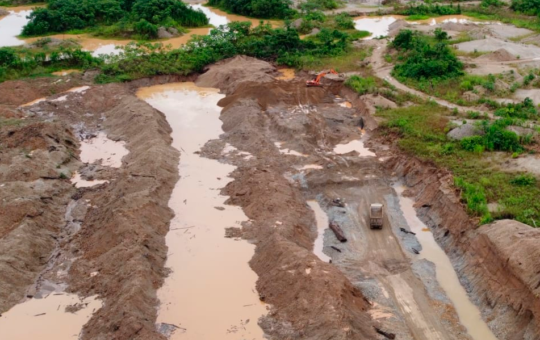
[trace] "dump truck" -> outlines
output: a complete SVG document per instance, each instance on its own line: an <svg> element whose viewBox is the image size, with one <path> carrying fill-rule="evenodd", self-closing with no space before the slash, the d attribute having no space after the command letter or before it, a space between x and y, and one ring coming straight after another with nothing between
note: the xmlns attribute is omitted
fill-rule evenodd
<svg viewBox="0 0 540 340"><path fill-rule="evenodd" d="M370 228L373 229L382 229L383 225L383 204L377 203L372 203L370 207Z"/></svg>

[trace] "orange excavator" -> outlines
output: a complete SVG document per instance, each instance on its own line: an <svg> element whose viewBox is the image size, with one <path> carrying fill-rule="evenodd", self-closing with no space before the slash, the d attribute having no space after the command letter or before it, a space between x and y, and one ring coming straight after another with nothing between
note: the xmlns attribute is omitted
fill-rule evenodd
<svg viewBox="0 0 540 340"><path fill-rule="evenodd" d="M329 72L324 71L318 74L316 78L317 79L307 81L306 84L307 87L315 87L322 86L320 82L320 81L325 75L329 73L334 74L339 74L334 70L332 69L328 71Z"/></svg>

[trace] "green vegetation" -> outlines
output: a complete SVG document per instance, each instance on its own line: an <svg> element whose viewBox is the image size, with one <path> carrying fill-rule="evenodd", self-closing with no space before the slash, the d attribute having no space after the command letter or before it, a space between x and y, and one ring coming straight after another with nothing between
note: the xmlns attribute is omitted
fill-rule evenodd
<svg viewBox="0 0 540 340"><path fill-rule="evenodd" d="M455 177L455 185L462 190L462 198L467 205L470 214L478 217L480 223L487 223L494 219L513 218L526 224L533 225L533 220L540 220L540 203L537 199L540 194L540 187L535 178L529 175L514 174L500 170L491 163L492 155L482 147L478 148L465 146L459 141L454 141L447 138L449 118L453 113L432 102L428 102L420 105L380 111L376 114L387 120L382 126L381 133L399 136L398 145L402 150L421 159L432 162L440 167L449 169ZM492 138L499 138L501 132L512 140L519 139L516 135L502 128L503 123L495 123L491 124L487 122L480 124L479 128L485 128L481 125L494 130ZM487 203L499 203L499 211L491 212L487 209ZM499 142L491 139L494 151ZM502 148L506 148L506 144L502 143ZM510 157L511 151L505 157ZM524 148L522 144L518 147Z"/></svg>
<svg viewBox="0 0 540 340"><path fill-rule="evenodd" d="M341 2L339 0L339 2L335 0L307 0L309 1L304 1L299 4L299 7L302 12L308 12L316 10L322 11L323 10L329 10L336 9L340 6Z"/></svg>
<svg viewBox="0 0 540 340"><path fill-rule="evenodd" d="M433 79L443 79L454 78L463 75L463 65L457 58L445 42L438 40L433 41L424 35L410 30L401 30L392 43L392 47L396 48L401 53L397 63L392 73L398 78L407 78L422 81ZM437 39L447 40L447 35L442 31L437 35Z"/></svg>
<svg viewBox="0 0 540 340"><path fill-rule="evenodd" d="M504 4L504 2L500 0L482 0L481 5L484 8L493 6L494 7L502 7Z"/></svg>
<svg viewBox="0 0 540 340"><path fill-rule="evenodd" d="M495 115L497 116L509 118L528 119L538 119L538 112L533 102L530 98L526 98L522 103L509 103L499 108L495 111Z"/></svg>
<svg viewBox="0 0 540 340"><path fill-rule="evenodd" d="M182 29L182 27L196 27L208 25L208 18L200 11L193 10L180 1L174 0L49 0L47 8L36 8L30 16L30 21L24 28L22 34L26 36L32 36L92 28L103 26L108 27L102 32L108 32L112 35L137 36L143 38L157 38L158 27L162 26L169 28Z"/></svg>
<svg viewBox="0 0 540 340"><path fill-rule="evenodd" d="M540 20L538 16L533 16L523 13L519 13L508 9L508 7L502 6L499 7L495 6L484 6L480 5L476 7L467 7L467 11L462 14L478 19L490 21L502 21L500 22L511 24L521 28L525 28L540 32ZM524 1L528 3L528 0Z"/></svg>
<svg viewBox="0 0 540 340"><path fill-rule="evenodd" d="M363 78L354 74L345 81L345 85L350 87L361 95L375 92L377 88L375 79L372 77L365 77Z"/></svg>
<svg viewBox="0 0 540 340"><path fill-rule="evenodd" d="M272 19L281 19L292 18L296 12L289 7L293 3L289 0L209 0L208 5L220 8L226 11L242 15L259 18Z"/></svg>
<svg viewBox="0 0 540 340"><path fill-rule="evenodd" d="M240 54L247 55L267 60L274 60L278 63L298 67L307 64L313 59L335 57L343 55L348 48L349 40L348 34L336 30L322 29L320 33L307 39L301 40L296 29L287 28L278 28L274 29L268 24L262 24L252 29L250 22L232 22L225 28L213 29L207 36L196 36L180 49L173 50L160 44L131 44L127 46L122 56L108 56L105 63L101 65L102 73L98 78L100 82L123 81L148 76L164 74L188 74L192 72L201 71L208 64Z"/></svg>
<svg viewBox="0 0 540 340"><path fill-rule="evenodd" d="M47 74L63 69L70 68L86 68L98 66L101 62L99 59L92 57L91 53L72 48L60 48L49 53L23 50L8 47L0 48L0 82L23 77L29 77Z"/></svg>
<svg viewBox="0 0 540 340"><path fill-rule="evenodd" d="M512 0L511 9L517 12L518 12L529 15L540 15L540 0Z"/></svg>
<svg viewBox="0 0 540 340"><path fill-rule="evenodd" d="M452 5L426 4L421 3L419 4L410 4L398 10L398 14L410 16L424 16L429 17L433 16L450 15L462 14L461 7L459 4L456 6Z"/></svg>

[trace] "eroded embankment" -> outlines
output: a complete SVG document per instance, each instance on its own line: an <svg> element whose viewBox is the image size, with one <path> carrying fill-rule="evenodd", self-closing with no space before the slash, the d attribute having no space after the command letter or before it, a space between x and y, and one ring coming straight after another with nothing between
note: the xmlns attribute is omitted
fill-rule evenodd
<svg viewBox="0 0 540 340"><path fill-rule="evenodd" d="M480 307L484 318L499 339L522 339L531 340L540 338L540 303L538 299L540 278L539 267L540 231L515 221L505 220L478 227L475 221L468 216L464 206L460 201L460 193L453 187L453 177L447 172L415 159L401 156L391 159L387 164L389 169L404 180L409 189L408 194L415 199L417 212L422 221L427 224L438 242L450 257L459 276L474 303Z"/></svg>
<svg viewBox="0 0 540 340"><path fill-rule="evenodd" d="M2 216L14 216L3 230L12 233L1 237L0 243L6 243L21 230L28 228L27 237L17 238L18 242L31 242L10 247L3 255L13 252L12 259L4 257L1 265L18 273L8 276L2 275L2 293L11 295L8 305L1 305L4 311L22 299L28 289L40 294L47 289L43 284L54 285L84 296L98 295L104 306L96 312L84 328L81 339L157 339L161 337L155 330L156 306L156 290L163 282L166 251L164 239L172 214L167 205L173 187L178 178L178 152L171 147L170 128L163 115L130 93L126 85L106 85L56 95L33 106L25 108L26 118L20 123L1 131L6 134L1 143L10 143L2 152L3 175L13 182L14 191L2 190L2 195L24 195L25 200L10 200ZM123 140L129 153L122 160L121 167L115 168L99 161L82 167L77 155L78 139L87 139L96 135L103 130L112 140ZM76 189L68 179L77 169L86 180L96 179L109 181L103 184ZM64 218L68 205L76 212L77 229ZM4 91L10 95L8 102L17 102L15 91L8 93L8 82L3 84ZM28 194L22 189L30 185ZM7 153L13 153L11 157L4 157ZM18 112L11 106L10 111Z"/></svg>

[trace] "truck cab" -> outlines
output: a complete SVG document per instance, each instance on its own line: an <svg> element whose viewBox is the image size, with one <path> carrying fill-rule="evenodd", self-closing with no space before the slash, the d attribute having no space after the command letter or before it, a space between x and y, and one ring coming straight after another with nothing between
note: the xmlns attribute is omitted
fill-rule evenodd
<svg viewBox="0 0 540 340"><path fill-rule="evenodd" d="M378 203L374 203L370 205L370 229L382 229L383 225L383 204Z"/></svg>

